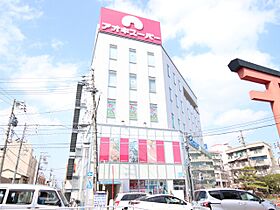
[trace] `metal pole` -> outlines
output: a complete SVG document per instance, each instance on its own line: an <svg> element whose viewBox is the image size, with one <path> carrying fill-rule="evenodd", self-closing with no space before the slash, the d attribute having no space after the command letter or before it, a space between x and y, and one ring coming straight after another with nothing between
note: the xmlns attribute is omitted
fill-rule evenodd
<svg viewBox="0 0 280 210"><path fill-rule="evenodd" d="M16 102L16 100L14 99L11 112L9 120L7 133L5 143L4 145L2 157L0 169L0 184L1 182L3 169L4 163L7 147L8 140L10 133L11 126L12 124L12 120L14 109Z"/></svg>
<svg viewBox="0 0 280 210"><path fill-rule="evenodd" d="M97 133L97 111L96 100L95 96L97 92L95 85L95 82L94 69L92 69L92 90L93 108L92 122L92 126L93 132L92 130L93 146L94 156L93 160L94 160L95 180L94 185L95 191L98 191L98 150Z"/></svg>
<svg viewBox="0 0 280 210"><path fill-rule="evenodd" d="M114 201L114 167L112 164L112 198Z"/></svg>
<svg viewBox="0 0 280 210"><path fill-rule="evenodd" d="M190 152L189 137L187 133L183 133L184 139L185 146L184 144L186 155L184 156L188 159L185 160L186 174L185 182L186 182L185 187L186 197L187 195L191 196L189 198L190 200L188 201L192 201L193 199L194 188L193 183L191 169L191 160L189 150ZM189 189L186 188L189 187Z"/></svg>
<svg viewBox="0 0 280 210"><path fill-rule="evenodd" d="M249 167L252 167L248 152L247 147L246 149L246 145L241 129L240 131L240 142L243 146L245 150L246 154L246 157L248 161Z"/></svg>
<svg viewBox="0 0 280 210"><path fill-rule="evenodd" d="M20 158L20 155L22 147L23 141L25 136L26 128L26 123L25 123L23 132L22 137L20 141L20 144L18 153L17 160L16 164L13 178L12 182L14 185L15 181L17 172Z"/></svg>
<svg viewBox="0 0 280 210"><path fill-rule="evenodd" d="M41 153L40 156L39 160L36 174L35 179L34 185L35 184L37 184L38 180L39 172L41 163L42 155Z"/></svg>

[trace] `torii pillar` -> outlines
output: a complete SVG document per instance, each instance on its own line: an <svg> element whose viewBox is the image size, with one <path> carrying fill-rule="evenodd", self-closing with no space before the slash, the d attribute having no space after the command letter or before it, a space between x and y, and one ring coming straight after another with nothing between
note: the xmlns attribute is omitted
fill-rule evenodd
<svg viewBox="0 0 280 210"><path fill-rule="evenodd" d="M265 85L266 89L267 90L263 92L259 91L250 91L250 99L255 100L269 102L271 106L273 112L276 125L278 132L279 137L280 135L280 72L269 68L265 67L252 63L236 58L229 63L228 66L232 72L237 72L241 80L245 80Z"/></svg>

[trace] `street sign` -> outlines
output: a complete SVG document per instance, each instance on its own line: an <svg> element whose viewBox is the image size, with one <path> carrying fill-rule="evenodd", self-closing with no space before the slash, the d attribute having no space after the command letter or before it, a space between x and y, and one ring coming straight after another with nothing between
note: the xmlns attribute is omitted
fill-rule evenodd
<svg viewBox="0 0 280 210"><path fill-rule="evenodd" d="M88 177L92 177L93 176L93 172L89 171L91 172L88 172L87 175Z"/></svg>
<svg viewBox="0 0 280 210"><path fill-rule="evenodd" d="M93 184L91 180L88 180L86 187L88 189L92 189L93 188Z"/></svg>

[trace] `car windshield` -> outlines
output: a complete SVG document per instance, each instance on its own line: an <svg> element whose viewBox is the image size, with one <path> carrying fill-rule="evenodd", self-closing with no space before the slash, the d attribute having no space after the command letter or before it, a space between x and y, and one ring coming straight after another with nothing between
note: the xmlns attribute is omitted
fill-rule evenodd
<svg viewBox="0 0 280 210"><path fill-rule="evenodd" d="M134 200L141 197L145 196L145 194L127 194L123 196L121 200L123 201Z"/></svg>
<svg viewBox="0 0 280 210"><path fill-rule="evenodd" d="M64 206L68 206L69 204L63 193L59 190L58 189L58 193L61 198L64 205Z"/></svg>
<svg viewBox="0 0 280 210"><path fill-rule="evenodd" d="M148 200L146 199L150 197L148 196L143 196L139 198L136 200L144 201Z"/></svg>
<svg viewBox="0 0 280 210"><path fill-rule="evenodd" d="M213 197L217 199L222 200L221 195L219 190L215 190L213 191L209 191L209 194Z"/></svg>

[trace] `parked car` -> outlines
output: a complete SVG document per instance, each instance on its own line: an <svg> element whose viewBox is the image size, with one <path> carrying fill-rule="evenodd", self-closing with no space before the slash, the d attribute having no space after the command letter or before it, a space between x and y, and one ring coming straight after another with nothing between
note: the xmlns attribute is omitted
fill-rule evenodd
<svg viewBox="0 0 280 210"><path fill-rule="evenodd" d="M128 192L126 193L118 193L118 194L114 202L114 209L118 210L122 210L124 207L128 206L129 202L129 201L134 200L147 195L147 193L143 192Z"/></svg>
<svg viewBox="0 0 280 210"><path fill-rule="evenodd" d="M194 201L192 202L194 210L276 210L276 205L271 202L260 198L254 194L247 191L235 189L222 188L218 189L214 188L212 189L203 189L195 191Z"/></svg>
<svg viewBox="0 0 280 210"><path fill-rule="evenodd" d="M39 209L43 208L54 209L62 208L66 210L68 206L68 203L65 197L60 190L55 189L47 186L38 185L24 184L0 184L0 209Z"/></svg>
<svg viewBox="0 0 280 210"><path fill-rule="evenodd" d="M144 210L142 209L149 210L170 210L174 209L179 210L192 210L192 206L191 203L189 203L183 200L172 195L162 194L158 194L154 195L148 195L129 202L129 206L123 209L126 210Z"/></svg>

